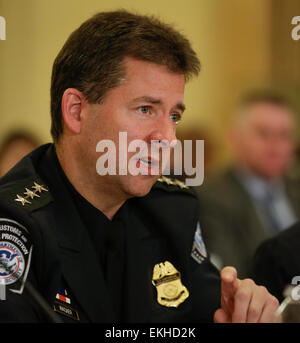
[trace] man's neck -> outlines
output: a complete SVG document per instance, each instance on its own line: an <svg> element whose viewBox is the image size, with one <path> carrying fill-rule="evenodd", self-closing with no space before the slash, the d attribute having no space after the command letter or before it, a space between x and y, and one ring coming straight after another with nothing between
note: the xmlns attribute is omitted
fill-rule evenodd
<svg viewBox="0 0 300 343"><path fill-rule="evenodd" d="M239 173L242 174L245 176L247 176L261 180L261 181L266 183L273 184L281 183L282 181L282 177L277 176L275 177L264 175L241 163L234 169Z"/></svg>
<svg viewBox="0 0 300 343"><path fill-rule="evenodd" d="M127 199L126 195L117 194L112 191L112 187L106 182L98 182L96 188L94 183L91 181L91 177L86 172L87 168L82 168L82 161L77 162L76 158L71 154L66 152L62 145L56 145L55 147L58 160L63 171L69 181L78 193L96 208L100 210L108 219L112 220L114 216ZM74 158L67 158L67 156L71 156Z"/></svg>

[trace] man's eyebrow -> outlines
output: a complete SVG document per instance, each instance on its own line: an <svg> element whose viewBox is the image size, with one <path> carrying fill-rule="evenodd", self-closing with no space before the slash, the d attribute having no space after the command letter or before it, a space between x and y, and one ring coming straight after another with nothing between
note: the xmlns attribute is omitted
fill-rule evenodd
<svg viewBox="0 0 300 343"><path fill-rule="evenodd" d="M136 98L131 102L136 103L141 102L145 102L153 104L157 104L161 105L163 103L161 99L157 98L154 98L150 96L144 96ZM182 112L184 112L186 108L186 106L182 103L180 102L173 107L174 109L178 109Z"/></svg>
<svg viewBox="0 0 300 343"><path fill-rule="evenodd" d="M174 109L178 109L183 113L185 111L186 107L183 103L179 103L175 105L174 108Z"/></svg>
<svg viewBox="0 0 300 343"><path fill-rule="evenodd" d="M146 102L154 104L162 104L162 100L158 98L154 98L150 96L144 96L136 98L131 102Z"/></svg>

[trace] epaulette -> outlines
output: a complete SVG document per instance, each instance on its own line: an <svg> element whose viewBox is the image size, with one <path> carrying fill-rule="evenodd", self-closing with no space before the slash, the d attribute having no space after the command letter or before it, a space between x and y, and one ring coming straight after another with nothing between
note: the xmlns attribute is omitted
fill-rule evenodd
<svg viewBox="0 0 300 343"><path fill-rule="evenodd" d="M195 191L191 188L184 184L186 183L174 178L170 178L165 176L161 176L153 186L153 188L157 188L173 192L184 192L194 196L197 197Z"/></svg>
<svg viewBox="0 0 300 343"><path fill-rule="evenodd" d="M49 190L45 183L37 176L37 177L22 180L12 185L8 185L4 188L0 190L0 201L8 203L14 205L27 211L31 212L42 207L46 205L53 200L53 199Z"/></svg>

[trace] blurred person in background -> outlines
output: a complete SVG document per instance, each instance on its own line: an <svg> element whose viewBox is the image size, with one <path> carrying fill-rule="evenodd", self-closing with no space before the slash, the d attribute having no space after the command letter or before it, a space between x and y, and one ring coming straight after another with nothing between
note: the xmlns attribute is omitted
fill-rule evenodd
<svg viewBox="0 0 300 343"><path fill-rule="evenodd" d="M39 146L38 140L31 134L25 131L19 130L21 131L14 131L8 134L3 141L0 148L0 178L4 175L13 167L25 156Z"/></svg>
<svg viewBox="0 0 300 343"><path fill-rule="evenodd" d="M249 276L252 257L256 249L261 242L290 226L300 217L300 190L299 183L294 180L290 180L286 175L294 156L295 144L295 131L294 112L290 104L280 94L262 93L252 93L243 99L237 111L237 117L230 133L230 137L236 162L225 172L210 179L199 188L200 204L200 209L204 238L215 262L220 267L225 264L236 266L244 277Z"/></svg>
<svg viewBox="0 0 300 343"><path fill-rule="evenodd" d="M290 285L294 286L299 285L300 277L300 220L297 223L275 236L265 241L260 245L255 254L252 273L254 280L260 284L266 286L271 293L276 296L278 300L283 301L286 291L286 287ZM300 301L300 296L299 291L295 291L291 295L293 300Z"/></svg>

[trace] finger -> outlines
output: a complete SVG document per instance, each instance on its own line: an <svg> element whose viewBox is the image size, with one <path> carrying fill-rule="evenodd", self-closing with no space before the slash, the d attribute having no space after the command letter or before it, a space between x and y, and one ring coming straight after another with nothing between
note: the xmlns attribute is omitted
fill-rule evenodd
<svg viewBox="0 0 300 343"><path fill-rule="evenodd" d="M222 288L222 292L228 296L230 296L234 294L237 288L237 272L235 268L233 267L224 267L221 272Z"/></svg>
<svg viewBox="0 0 300 343"><path fill-rule="evenodd" d="M275 313L279 306L279 301L275 297L270 295L264 306L261 316L259 320L260 323L268 323L273 322ZM281 322L282 320L281 316L280 318L276 318L276 322Z"/></svg>
<svg viewBox="0 0 300 343"><path fill-rule="evenodd" d="M237 279L237 272L235 268L231 266L226 266L228 267L224 267L221 271L221 279L227 283L231 283L232 282L236 279Z"/></svg>
<svg viewBox="0 0 300 343"><path fill-rule="evenodd" d="M253 289L247 280L243 280L235 294L234 301L234 310L232 316L232 322L235 323L245 323L247 319L248 310L253 294Z"/></svg>
<svg viewBox="0 0 300 343"><path fill-rule="evenodd" d="M238 282L236 269L232 267L226 267L222 269L221 274L221 295L222 293L221 300L222 308L228 313L232 314L234 309L234 296L236 291L238 287Z"/></svg>
<svg viewBox="0 0 300 343"><path fill-rule="evenodd" d="M269 295L265 287L261 286L255 286L255 290L253 293L248 309L247 318L246 322L249 323L255 323L259 322L264 310L270 311L269 306L264 307L267 305L266 301L269 297Z"/></svg>
<svg viewBox="0 0 300 343"><path fill-rule="evenodd" d="M214 322L217 323L229 323L231 322L230 317L223 309L219 309L215 312L214 317Z"/></svg>

